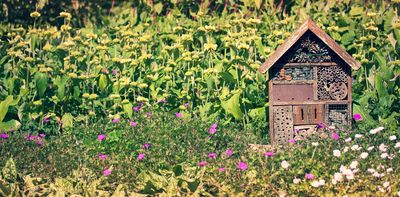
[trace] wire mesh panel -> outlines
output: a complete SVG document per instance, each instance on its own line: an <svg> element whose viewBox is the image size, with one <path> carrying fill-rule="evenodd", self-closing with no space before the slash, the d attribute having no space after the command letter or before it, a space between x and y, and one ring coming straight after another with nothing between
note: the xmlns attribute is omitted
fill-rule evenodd
<svg viewBox="0 0 400 197"><path fill-rule="evenodd" d="M349 108L349 104L327 104L326 107L325 111L326 113L325 115L326 119L326 123L333 126L340 127L345 125L349 125L349 114L350 116Z"/></svg>
<svg viewBox="0 0 400 197"><path fill-rule="evenodd" d="M292 106L274 106L273 109L274 139L274 143L281 144L287 143L289 139L293 139L293 113Z"/></svg>

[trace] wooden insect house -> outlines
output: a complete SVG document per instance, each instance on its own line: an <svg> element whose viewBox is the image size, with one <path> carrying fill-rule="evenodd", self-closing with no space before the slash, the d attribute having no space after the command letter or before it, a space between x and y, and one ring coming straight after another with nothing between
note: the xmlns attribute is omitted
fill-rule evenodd
<svg viewBox="0 0 400 197"><path fill-rule="evenodd" d="M307 134L314 133L317 129L317 125L321 123L330 126L342 127L351 124L352 104L352 83L351 70L360 68L361 65L327 34L322 30L311 20L308 20L297 30L280 46L276 50L260 68L260 72L264 73L268 71L269 79L268 83L269 95L269 106L270 134L271 142L279 144L287 143L291 139L304 138Z"/></svg>

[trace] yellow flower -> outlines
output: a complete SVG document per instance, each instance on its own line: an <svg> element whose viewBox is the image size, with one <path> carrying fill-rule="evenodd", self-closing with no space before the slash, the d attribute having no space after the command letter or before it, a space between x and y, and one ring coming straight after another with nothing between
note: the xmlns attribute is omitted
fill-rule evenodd
<svg viewBox="0 0 400 197"><path fill-rule="evenodd" d="M171 80L171 77L170 76L166 76L163 78L167 81Z"/></svg>
<svg viewBox="0 0 400 197"><path fill-rule="evenodd" d="M120 95L118 94L112 94L111 93L110 98L115 99L120 98Z"/></svg>
<svg viewBox="0 0 400 197"><path fill-rule="evenodd" d="M140 95L137 99L138 102L148 102L148 99L141 96Z"/></svg>
<svg viewBox="0 0 400 197"><path fill-rule="evenodd" d="M71 19L71 17L72 17L70 13L66 12L62 12L58 15L60 15L60 17L67 18L67 19Z"/></svg>
<svg viewBox="0 0 400 197"><path fill-rule="evenodd" d="M90 94L86 93L85 93L81 96L84 98L89 98L90 96Z"/></svg>
<svg viewBox="0 0 400 197"><path fill-rule="evenodd" d="M142 83L138 85L139 88L143 88L143 89L148 87L148 85L144 83Z"/></svg>
<svg viewBox="0 0 400 197"><path fill-rule="evenodd" d="M37 11L30 13L30 16L33 18L37 18L41 16L42 15L38 12Z"/></svg>
<svg viewBox="0 0 400 197"><path fill-rule="evenodd" d="M377 16L377 13L375 12L368 12L367 15L369 17L373 17Z"/></svg>
<svg viewBox="0 0 400 197"><path fill-rule="evenodd" d="M89 98L93 100L98 98L98 95L96 94L90 94Z"/></svg>
<svg viewBox="0 0 400 197"><path fill-rule="evenodd" d="M372 46L369 50L369 51L374 53L375 52L377 51L377 48L373 47Z"/></svg>
<svg viewBox="0 0 400 197"><path fill-rule="evenodd" d="M206 43L204 46L205 50L208 51L215 51L217 48L217 44L210 43Z"/></svg>

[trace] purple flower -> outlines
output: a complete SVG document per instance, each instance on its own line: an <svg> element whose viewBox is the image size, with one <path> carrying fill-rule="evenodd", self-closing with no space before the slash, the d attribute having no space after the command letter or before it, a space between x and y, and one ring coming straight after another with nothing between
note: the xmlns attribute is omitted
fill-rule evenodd
<svg viewBox="0 0 400 197"><path fill-rule="evenodd" d="M2 139L7 139L8 137L9 136L5 133L2 133L0 136Z"/></svg>
<svg viewBox="0 0 400 197"><path fill-rule="evenodd" d="M103 141L106 137L107 136L103 134L99 134L101 135L98 135L98 139L99 141Z"/></svg>
<svg viewBox="0 0 400 197"><path fill-rule="evenodd" d="M118 123L119 122L119 118L115 118L111 121L114 123Z"/></svg>
<svg viewBox="0 0 400 197"><path fill-rule="evenodd" d="M151 144L149 143L145 143L143 146L144 149L149 149L151 146Z"/></svg>
<svg viewBox="0 0 400 197"><path fill-rule="evenodd" d="M46 117L43 119L43 123L47 123L50 122L50 117Z"/></svg>
<svg viewBox="0 0 400 197"><path fill-rule="evenodd" d="M362 120L362 115L360 114L354 114L353 117L354 120L357 121Z"/></svg>
<svg viewBox="0 0 400 197"><path fill-rule="evenodd" d="M47 135L44 134L39 134L39 137L43 138Z"/></svg>
<svg viewBox="0 0 400 197"><path fill-rule="evenodd" d="M141 109L140 108L139 106L135 106L134 108L133 106L133 110L136 112L137 112Z"/></svg>
<svg viewBox="0 0 400 197"><path fill-rule="evenodd" d="M270 151L271 152L265 152L264 155L268 157L272 157L274 154L274 153Z"/></svg>
<svg viewBox="0 0 400 197"><path fill-rule="evenodd" d="M185 103L184 106L187 107L189 106L189 103Z"/></svg>
<svg viewBox="0 0 400 197"><path fill-rule="evenodd" d="M107 169L103 171L103 175L106 176L110 175L112 171L111 169Z"/></svg>
<svg viewBox="0 0 400 197"><path fill-rule="evenodd" d="M311 180L315 178L313 174L309 173L307 173L306 172L305 177L307 180Z"/></svg>
<svg viewBox="0 0 400 197"><path fill-rule="evenodd" d="M34 140L38 137L33 135L28 135L28 136L27 140L30 141Z"/></svg>
<svg viewBox="0 0 400 197"><path fill-rule="evenodd" d="M42 143L41 138L37 138L37 145L41 146L42 144L43 146L43 141Z"/></svg>
<svg viewBox="0 0 400 197"><path fill-rule="evenodd" d="M334 140L338 140L339 138L339 134L337 133L332 133L332 137Z"/></svg>
<svg viewBox="0 0 400 197"><path fill-rule="evenodd" d="M138 155L137 160L140 161L144 159L145 158L145 154L143 153L142 153Z"/></svg>
<svg viewBox="0 0 400 197"><path fill-rule="evenodd" d="M175 115L177 118L181 118L183 116L182 113L178 112L179 113L175 113Z"/></svg>
<svg viewBox="0 0 400 197"><path fill-rule="evenodd" d="M247 169L247 164L244 162L239 162L238 164L238 168L243 171Z"/></svg>
<svg viewBox="0 0 400 197"><path fill-rule="evenodd" d="M325 128L325 127L324 123L321 122L317 124L317 127L323 129L321 128Z"/></svg>
<svg viewBox="0 0 400 197"><path fill-rule="evenodd" d="M138 123L133 121L131 121L130 124L130 126L135 127L139 124Z"/></svg>
<svg viewBox="0 0 400 197"><path fill-rule="evenodd" d="M146 115L148 118L152 116L152 113L151 112L147 112Z"/></svg>
<svg viewBox="0 0 400 197"><path fill-rule="evenodd" d="M107 156L109 155L105 154L98 153L98 155L99 159L104 160L107 158L109 157Z"/></svg>
<svg viewBox="0 0 400 197"><path fill-rule="evenodd" d="M197 164L201 167L202 167L206 166L207 162L206 161L202 161Z"/></svg>
<svg viewBox="0 0 400 197"><path fill-rule="evenodd" d="M221 167L217 170L220 172L223 172L227 169L225 167Z"/></svg>
<svg viewBox="0 0 400 197"><path fill-rule="evenodd" d="M117 75L118 74L118 70L117 69L113 69L112 73L114 74L112 75Z"/></svg>
<svg viewBox="0 0 400 197"><path fill-rule="evenodd" d="M209 131L210 134L212 134L216 133L217 129L217 124L215 123L211 125Z"/></svg>
<svg viewBox="0 0 400 197"><path fill-rule="evenodd" d="M288 142L293 144L294 143L297 141L294 139L289 139Z"/></svg>
<svg viewBox="0 0 400 197"><path fill-rule="evenodd" d="M208 156L210 158L214 158L215 160L216 156L216 153L209 153Z"/></svg>
<svg viewBox="0 0 400 197"><path fill-rule="evenodd" d="M233 153L234 152L230 149L227 149L226 152L225 152L228 157L230 157Z"/></svg>

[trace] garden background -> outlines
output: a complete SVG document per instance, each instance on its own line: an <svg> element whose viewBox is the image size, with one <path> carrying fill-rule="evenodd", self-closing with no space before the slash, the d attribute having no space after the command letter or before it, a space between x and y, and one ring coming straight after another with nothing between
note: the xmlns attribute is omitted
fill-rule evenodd
<svg viewBox="0 0 400 197"><path fill-rule="evenodd" d="M265 0L185 1L176 0L168 1L114 1L3 0L0 10L0 145L1 161L0 195L31 195L35 193L47 195L121 195L158 194L206 195L229 194L233 195L294 194L314 195L361 194L396 195L400 188L398 163L400 102L400 34L399 1L363 1L359 0L315 1L296 0L282 1ZM354 122L353 127L342 131L326 127L326 135L316 136L308 142L296 142L282 149L260 153L247 150L247 144L268 144L268 98L267 75L258 72L258 68L268 57L307 18L312 19L326 32L361 63L362 67L353 73L353 112L363 118Z"/></svg>

